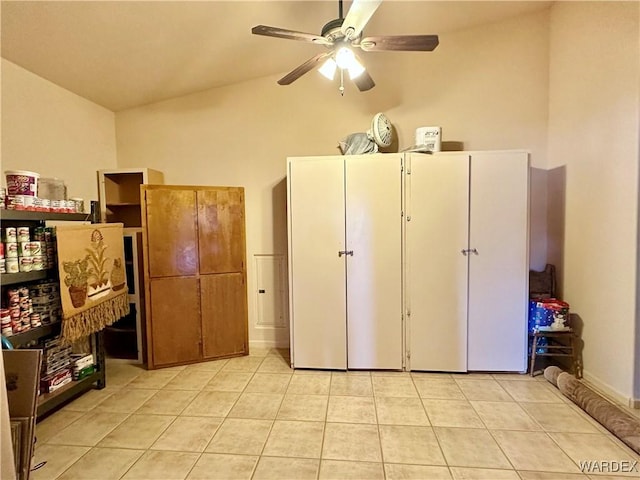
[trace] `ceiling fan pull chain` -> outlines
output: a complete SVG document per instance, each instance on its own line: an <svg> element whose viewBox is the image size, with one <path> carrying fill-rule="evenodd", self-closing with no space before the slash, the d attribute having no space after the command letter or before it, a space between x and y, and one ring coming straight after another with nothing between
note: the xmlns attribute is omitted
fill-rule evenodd
<svg viewBox="0 0 640 480"><path fill-rule="evenodd" d="M344 83L344 71L343 69L339 69L340 71L340 85L339 89L341 96L344 96L344 90L345 92Z"/></svg>

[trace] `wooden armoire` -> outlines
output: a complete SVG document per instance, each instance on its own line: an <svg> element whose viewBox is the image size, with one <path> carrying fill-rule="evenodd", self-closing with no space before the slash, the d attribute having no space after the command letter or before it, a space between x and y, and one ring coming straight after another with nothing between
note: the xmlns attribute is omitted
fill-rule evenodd
<svg viewBox="0 0 640 480"><path fill-rule="evenodd" d="M224 187L141 185L147 337L147 364L149 369L197 362L217 358L248 354L248 334L245 245L244 193L243 187Z"/></svg>

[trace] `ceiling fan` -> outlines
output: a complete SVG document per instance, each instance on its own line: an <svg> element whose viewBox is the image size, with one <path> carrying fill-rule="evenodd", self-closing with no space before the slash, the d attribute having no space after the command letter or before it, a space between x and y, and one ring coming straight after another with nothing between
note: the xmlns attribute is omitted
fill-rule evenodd
<svg viewBox="0 0 640 480"><path fill-rule="evenodd" d="M279 85L289 85L306 73L319 66L319 72L329 79L333 79L337 69L340 74L340 93L344 94L343 76L345 69L360 91L367 91L374 87L375 83L353 50L358 48L366 52L387 51L432 51L438 46L439 40L437 35L410 35L370 36L362 38L362 31L383 0L354 0L346 16L343 17L342 0L339 0L339 18L332 20L325 24L319 35L262 25L255 26L251 30L253 34L307 42L325 46L328 51L317 54L297 67L278 81Z"/></svg>

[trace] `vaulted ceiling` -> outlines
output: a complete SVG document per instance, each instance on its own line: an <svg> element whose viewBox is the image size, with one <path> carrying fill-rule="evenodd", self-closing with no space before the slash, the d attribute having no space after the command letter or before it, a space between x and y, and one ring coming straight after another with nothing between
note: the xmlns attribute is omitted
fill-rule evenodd
<svg viewBox="0 0 640 480"><path fill-rule="evenodd" d="M262 24L319 34L323 25L338 16L338 1L234 1L1 1L1 23L2 57L58 85L109 109L115 111L260 77L285 73L320 51L323 47L305 43L250 35L251 26ZM545 8L551 2L417 1L384 0L367 27L364 34L441 34ZM350 2L345 2L344 11L348 10ZM404 54L386 52L381 55Z"/></svg>

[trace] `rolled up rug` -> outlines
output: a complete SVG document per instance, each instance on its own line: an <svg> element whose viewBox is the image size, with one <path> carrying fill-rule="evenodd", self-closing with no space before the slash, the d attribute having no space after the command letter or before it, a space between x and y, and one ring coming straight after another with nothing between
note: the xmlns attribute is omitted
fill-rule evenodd
<svg viewBox="0 0 640 480"><path fill-rule="evenodd" d="M543 374L545 378L546 379L555 386L558 387L557 380L558 376L562 373L563 373L563 370L556 366L551 366L546 368L545 369L543 373Z"/></svg>
<svg viewBox="0 0 640 480"><path fill-rule="evenodd" d="M557 367L548 367L544 372L544 376L550 382L557 386L562 393L632 449L640 455L640 419L626 412L592 390L573 376Z"/></svg>

